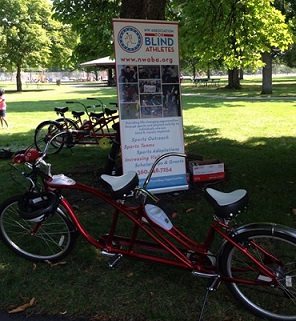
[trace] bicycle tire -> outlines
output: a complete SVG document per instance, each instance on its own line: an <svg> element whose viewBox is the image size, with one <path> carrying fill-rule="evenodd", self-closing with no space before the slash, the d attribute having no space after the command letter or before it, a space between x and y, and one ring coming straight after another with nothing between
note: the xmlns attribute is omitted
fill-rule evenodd
<svg viewBox="0 0 296 321"><path fill-rule="evenodd" d="M60 126L61 124L63 130L69 130L71 129L78 130L78 128L79 128L77 124L73 119L69 118L59 118L55 120L56 122L60 123Z"/></svg>
<svg viewBox="0 0 296 321"><path fill-rule="evenodd" d="M0 236L7 247L20 256L33 261L45 261L56 262L67 256L74 247L77 236L77 232L73 224L67 216L64 209L59 206L53 215L45 221L37 228L37 223L22 219L19 214L17 201L21 195L16 195L3 202L0 207ZM32 232L34 228L38 229L33 233Z"/></svg>
<svg viewBox="0 0 296 321"><path fill-rule="evenodd" d="M229 242L225 245L220 256L219 269L224 277L237 277L246 280L254 280L262 282L262 285L256 284L252 284L234 283L226 282L228 287L238 301L248 310L255 315L269 320L292 321L296 321L296 232L289 228L283 226L272 224L251 224L243 228L242 227L235 237L235 241L260 261L267 268L277 274L277 286L267 285L268 278L260 273L258 268L244 253ZM280 259L281 264L272 259L258 249L258 245L276 258Z"/></svg>
<svg viewBox="0 0 296 321"><path fill-rule="evenodd" d="M59 122L53 121L45 121L41 123L40 123L35 130L34 137L34 143L36 147L40 152L44 151L46 145L51 138L60 131L64 130L63 129ZM47 154L56 154L60 152L64 145L64 138L61 136L52 141L48 149Z"/></svg>

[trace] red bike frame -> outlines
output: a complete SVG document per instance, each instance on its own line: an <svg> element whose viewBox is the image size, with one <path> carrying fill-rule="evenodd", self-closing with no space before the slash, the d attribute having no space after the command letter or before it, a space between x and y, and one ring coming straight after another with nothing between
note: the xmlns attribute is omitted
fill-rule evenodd
<svg viewBox="0 0 296 321"><path fill-rule="evenodd" d="M269 286L276 283L275 276L273 272L268 269L250 253L233 239L230 234L231 228L221 221L214 219L210 227L204 243L199 243L189 238L174 226L168 230L163 229L149 219L142 204L135 206L129 206L113 199L109 194L90 186L77 182L73 185L53 184L50 180L46 180L45 184L49 190L55 190L58 194L64 189L73 189L89 193L109 204L114 208L113 219L112 223L107 234L102 235L99 239L92 236L82 225L70 204L65 197L61 197L61 204L67 211L71 219L79 232L89 243L111 255L118 254L168 265L191 271L195 273L202 273L211 277L218 274L216 266L210 265L208 259L209 249L217 233L226 242L230 242L249 258L263 275L271 279L263 283ZM118 236L116 233L120 213L128 218L133 224L133 228L130 237ZM262 281L251 280L238 278L231 278L220 275L221 279L230 282L250 284L258 283L262 286ZM138 239L138 233L140 230L150 237L150 241ZM259 247L253 240L253 245L257 246L258 250L269 256L274 262L275 258ZM189 259L192 253L198 256L196 260ZM244 271L248 271L247 267Z"/></svg>
<svg viewBox="0 0 296 321"><path fill-rule="evenodd" d="M93 114L88 112L86 107L83 103L75 101L68 101L69 104L77 103L83 106L86 112L88 119L83 122L79 116L78 124L80 124L77 130L71 130L73 141L73 143L78 144L98 144L102 138L113 139L116 137L116 131L111 129L112 125L119 120L118 114L116 115L108 114L107 110L110 112L109 108L104 108L102 101L98 99L86 98L92 100L98 100L102 106L103 110L101 114L103 115L99 118L96 118L94 112Z"/></svg>

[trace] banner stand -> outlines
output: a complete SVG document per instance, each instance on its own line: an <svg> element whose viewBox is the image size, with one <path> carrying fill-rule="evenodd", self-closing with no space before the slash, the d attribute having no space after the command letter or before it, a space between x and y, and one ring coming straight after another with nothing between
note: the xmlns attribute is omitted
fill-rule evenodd
<svg viewBox="0 0 296 321"><path fill-rule="evenodd" d="M113 19L113 25L118 103L120 120L121 146L123 172L137 171L142 185L151 166L157 157L168 152L175 152L184 153L184 141L180 83L178 22L124 19ZM148 187L149 189L160 193L188 189L186 170L186 162L184 158L170 157L162 160L155 169Z"/></svg>

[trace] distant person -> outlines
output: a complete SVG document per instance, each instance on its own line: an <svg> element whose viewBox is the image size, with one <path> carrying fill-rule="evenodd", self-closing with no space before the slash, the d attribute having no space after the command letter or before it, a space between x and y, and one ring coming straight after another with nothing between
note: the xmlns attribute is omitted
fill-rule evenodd
<svg viewBox="0 0 296 321"><path fill-rule="evenodd" d="M2 88L0 88L0 121L2 129L4 128L4 123L8 129L8 127L9 127L7 122L5 118L6 116L6 105L5 94L4 96L5 90Z"/></svg>

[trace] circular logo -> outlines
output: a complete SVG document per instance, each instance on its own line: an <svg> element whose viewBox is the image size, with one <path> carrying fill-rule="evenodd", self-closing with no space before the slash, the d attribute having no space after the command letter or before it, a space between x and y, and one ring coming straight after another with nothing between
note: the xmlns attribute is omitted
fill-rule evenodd
<svg viewBox="0 0 296 321"><path fill-rule="evenodd" d="M135 29L137 28L130 26L128 26L121 29L118 35L118 42L121 48L125 51L131 53L138 51L141 48L142 44L142 36L138 29Z"/></svg>

